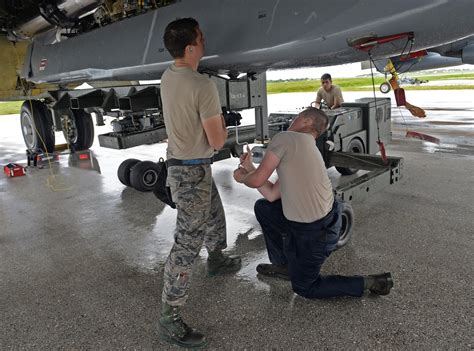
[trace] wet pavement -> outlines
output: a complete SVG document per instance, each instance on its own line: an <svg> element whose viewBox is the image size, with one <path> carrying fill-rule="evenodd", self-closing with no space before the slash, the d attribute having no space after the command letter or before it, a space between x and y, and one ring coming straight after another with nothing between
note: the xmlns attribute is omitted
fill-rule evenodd
<svg viewBox="0 0 474 351"><path fill-rule="evenodd" d="M416 121L404 110L392 109L394 140L388 147L388 155L404 157L404 177L402 182L370 196L366 201L353 204L356 218L353 238L349 244L332 255L323 269L324 273L357 274L391 271L396 285L390 296L318 300L307 300L293 294L288 282L257 277L255 270L256 264L267 261L264 241L253 213L257 192L235 183L231 177L238 160L232 159L215 163L213 170L227 216L228 250L243 256L243 267L237 274L224 277L207 278L205 274L206 255L203 250L196 264L188 303L183 312L186 321L207 334L210 349L473 349L473 305L474 123L473 91L409 91L406 100L427 110L428 118ZM94 161L76 161L65 154L56 162L42 169L30 168L26 176L12 179L0 177L0 349L104 348L157 349L174 348L159 340L156 326L161 304L163 265L172 244L175 211L159 202L151 193L141 193L122 185L115 174L119 165L126 158L154 160L165 155L165 144L144 146L122 151L101 148L96 141L92 149ZM18 116L0 116L0 164L25 161ZM282 94L269 96L270 112L307 106L314 94ZM404 138L407 129L440 137L440 145ZM345 93L346 102L369 94L365 93ZM330 168L330 176L337 183L340 179L338 173ZM96 128L96 134L108 132L110 127Z"/></svg>

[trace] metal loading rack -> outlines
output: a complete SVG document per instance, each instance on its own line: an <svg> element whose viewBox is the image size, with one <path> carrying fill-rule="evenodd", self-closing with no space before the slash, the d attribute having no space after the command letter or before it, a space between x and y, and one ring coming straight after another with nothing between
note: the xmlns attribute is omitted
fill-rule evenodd
<svg viewBox="0 0 474 351"><path fill-rule="evenodd" d="M403 158L395 157L387 157L387 163L384 163L380 156L367 155L344 152L330 152L328 156L329 160L329 166L355 168L367 172L348 182L340 185L334 188L334 192L336 197L342 200L351 202L364 200L372 193L381 190L387 186L394 184L400 181L402 177Z"/></svg>

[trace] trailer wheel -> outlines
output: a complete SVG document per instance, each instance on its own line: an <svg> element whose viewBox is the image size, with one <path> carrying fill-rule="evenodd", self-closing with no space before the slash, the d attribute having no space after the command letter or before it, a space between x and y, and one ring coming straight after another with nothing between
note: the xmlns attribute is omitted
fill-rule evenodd
<svg viewBox="0 0 474 351"><path fill-rule="evenodd" d="M391 91L391 87L389 83L387 82L382 83L379 87L379 90L384 94L386 94L390 92Z"/></svg>
<svg viewBox="0 0 474 351"><path fill-rule="evenodd" d="M155 185L157 182L160 171L160 167L155 163L151 161L143 161L136 164L131 168L130 175L130 183L136 190L144 192L148 192L153 190Z"/></svg>
<svg viewBox="0 0 474 351"><path fill-rule="evenodd" d="M117 171L117 175L119 179L122 184L129 187L131 186L130 177L131 168L135 165L141 161L137 159L127 159L121 163Z"/></svg>
<svg viewBox="0 0 474 351"><path fill-rule="evenodd" d="M64 136L71 147L76 151L87 150L92 146L94 138L94 127L92 115L82 110L70 110L61 116L62 127Z"/></svg>
<svg viewBox="0 0 474 351"><path fill-rule="evenodd" d="M336 248L340 248L346 245L349 241L352 235L354 223L354 213L352 207L350 203L346 201L342 201L343 210L342 211L342 225L339 240L337 244L336 243Z"/></svg>
<svg viewBox="0 0 474 351"><path fill-rule="evenodd" d="M353 153L358 153L362 154L365 153L365 150L363 142L359 139L357 138L353 138L349 143L345 151ZM336 167L337 171L342 175L351 175L357 173L358 169L354 168Z"/></svg>
<svg viewBox="0 0 474 351"><path fill-rule="evenodd" d="M20 120L23 137L27 148L31 151L35 151L39 149L49 153L53 152L55 147L55 133L54 133L52 116L46 105L42 102L35 100L24 101L21 107L20 114Z"/></svg>

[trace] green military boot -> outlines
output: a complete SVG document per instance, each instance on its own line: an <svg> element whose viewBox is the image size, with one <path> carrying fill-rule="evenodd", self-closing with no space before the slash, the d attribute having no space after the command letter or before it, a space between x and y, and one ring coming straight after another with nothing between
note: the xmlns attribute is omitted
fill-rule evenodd
<svg viewBox="0 0 474 351"><path fill-rule="evenodd" d="M206 345L206 340L203 334L200 333L194 329L189 327L182 319L178 306L171 306L164 302L163 304L161 315L159 322L159 329L162 339L185 348L198 348Z"/></svg>
<svg viewBox="0 0 474 351"><path fill-rule="evenodd" d="M207 262L207 268L208 276L216 276L214 275L229 273L238 271L241 267L241 256L231 255L227 256L222 253L219 249L218 251L210 252Z"/></svg>

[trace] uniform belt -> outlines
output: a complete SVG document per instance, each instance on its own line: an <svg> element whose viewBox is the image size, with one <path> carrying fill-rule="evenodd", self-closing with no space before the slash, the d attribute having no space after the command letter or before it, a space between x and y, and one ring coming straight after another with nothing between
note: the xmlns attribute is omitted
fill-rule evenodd
<svg viewBox="0 0 474 351"><path fill-rule="evenodd" d="M211 164L213 163L213 159L212 157L210 158L191 159L189 160L169 159L166 161L168 166L189 166L202 165Z"/></svg>

